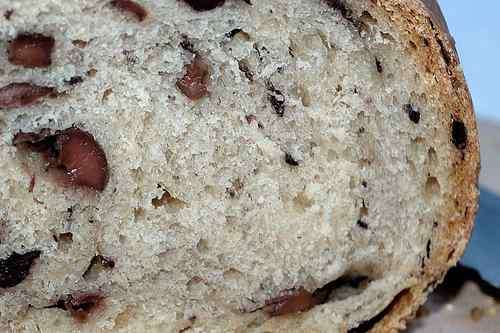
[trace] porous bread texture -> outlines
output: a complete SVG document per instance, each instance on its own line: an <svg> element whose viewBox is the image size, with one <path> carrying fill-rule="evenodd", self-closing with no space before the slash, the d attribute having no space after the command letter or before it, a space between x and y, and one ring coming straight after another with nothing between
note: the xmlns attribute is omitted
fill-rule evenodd
<svg viewBox="0 0 500 333"><path fill-rule="evenodd" d="M345 1L348 15L322 1L279 0L252 2L228 0L224 6L200 14L178 0L137 1L149 11L149 17L141 23L103 1L0 0L0 11L15 10L10 20L0 20L0 48L22 31L44 33L57 39L51 68L27 70L9 64L5 53L0 54L0 86L25 81L57 88L68 93L27 108L0 111L0 258L34 249L43 251L25 282L0 292L0 329L7 332L279 332L345 332L382 313L388 315L372 328L382 332L399 329L463 250L476 208L477 136L470 100L458 63L445 36L430 24L422 4L402 1ZM110 182L103 193L92 195L58 186L44 173L40 156L22 153L12 146L13 133L44 128L63 129L75 123L92 133L106 152L110 169ZM370 278L357 289L345 286L333 292L329 301L304 313L270 318L260 308L283 290L303 286L310 292L344 276ZM180 45L186 38L211 67L210 96L195 102L188 100L174 85L194 56ZM51 307L61 296L84 292L99 292L106 296L104 306L83 323L76 322L66 311ZM83 276L96 253L115 259L115 268ZM467 148L461 151L452 143L452 116L467 127ZM152 205L166 190L177 200L176 204ZM285 112L280 118L271 102L271 96L285 101ZM72 232L73 242L55 241L53 235ZM85 78L82 84L70 87L65 82L76 75ZM417 124L409 118L408 105L422 116ZM31 174L38 176L33 193L27 192ZM83 50L72 43L76 39L90 42ZM298 166L286 162L287 153ZM239 28L245 33L227 34Z"/></svg>

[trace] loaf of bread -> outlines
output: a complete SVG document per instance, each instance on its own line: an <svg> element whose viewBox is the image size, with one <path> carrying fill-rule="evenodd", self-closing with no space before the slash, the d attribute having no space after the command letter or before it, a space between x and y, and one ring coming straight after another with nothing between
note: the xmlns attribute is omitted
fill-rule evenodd
<svg viewBox="0 0 500 333"><path fill-rule="evenodd" d="M23 0L0 0L0 332L383 332L400 331L462 253L470 234L477 206L479 158L477 131L471 100L454 46L435 0Z"/></svg>

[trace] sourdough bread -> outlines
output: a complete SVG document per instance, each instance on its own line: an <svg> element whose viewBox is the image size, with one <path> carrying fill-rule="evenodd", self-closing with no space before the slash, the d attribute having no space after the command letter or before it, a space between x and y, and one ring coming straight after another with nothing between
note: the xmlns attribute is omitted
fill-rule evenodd
<svg viewBox="0 0 500 333"><path fill-rule="evenodd" d="M182 1L178 0L106 1L0 0L0 69L0 177L0 281L0 332L390 332L400 330L463 252L472 227L476 210L479 154L476 125L470 97L451 38L435 1L367 0Z"/></svg>

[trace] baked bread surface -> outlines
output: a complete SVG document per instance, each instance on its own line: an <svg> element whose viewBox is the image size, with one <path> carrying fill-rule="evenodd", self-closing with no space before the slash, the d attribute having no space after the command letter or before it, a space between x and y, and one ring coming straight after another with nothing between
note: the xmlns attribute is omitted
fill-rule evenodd
<svg viewBox="0 0 500 333"><path fill-rule="evenodd" d="M198 11L182 0L137 0L148 16L107 1L0 0L0 13L13 12L0 21L0 48L7 50L11 41L24 32L54 37L55 43L49 67L28 68L12 63L7 52L0 53L0 88L19 81L57 90L56 96L45 96L33 104L0 110L0 258L27 253L37 254L25 278L16 285L0 289L0 332L389 332L401 330L464 251L477 209L479 158L477 131L471 100L454 46L435 1L380 0L376 1L290 0L257 1L229 0L214 9ZM52 175L41 155L12 144L15 133L64 130L74 126L92 134L106 155L110 175L102 192L63 184ZM187 93L182 82L196 58L202 61L208 72L198 89Z"/></svg>

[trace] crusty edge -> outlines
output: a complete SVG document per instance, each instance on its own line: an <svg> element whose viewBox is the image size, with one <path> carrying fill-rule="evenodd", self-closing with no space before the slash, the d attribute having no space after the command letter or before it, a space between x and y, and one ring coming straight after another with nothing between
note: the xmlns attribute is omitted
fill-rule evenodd
<svg viewBox="0 0 500 333"><path fill-rule="evenodd" d="M379 0L377 4L384 9L391 20L407 34L426 38L430 41L428 49L417 49L416 55L417 61L425 69L435 74L436 81L434 86L449 115L444 115L442 125L446 128L450 128L450 139L453 119L462 121L467 129L468 144L464 150L457 149L452 157L454 169L449 179L455 192L446 194L448 203L442 219L437 224L433 239L433 249L429 260L417 284L405 291L387 310L387 314L372 328L370 332L398 332L406 327L406 322L414 317L418 309L425 301L427 296L443 279L448 269L457 263L464 251L472 230L478 206L478 181L480 166L478 131L471 97L461 70L457 52L439 7L436 0L409 1L405 0Z"/></svg>

